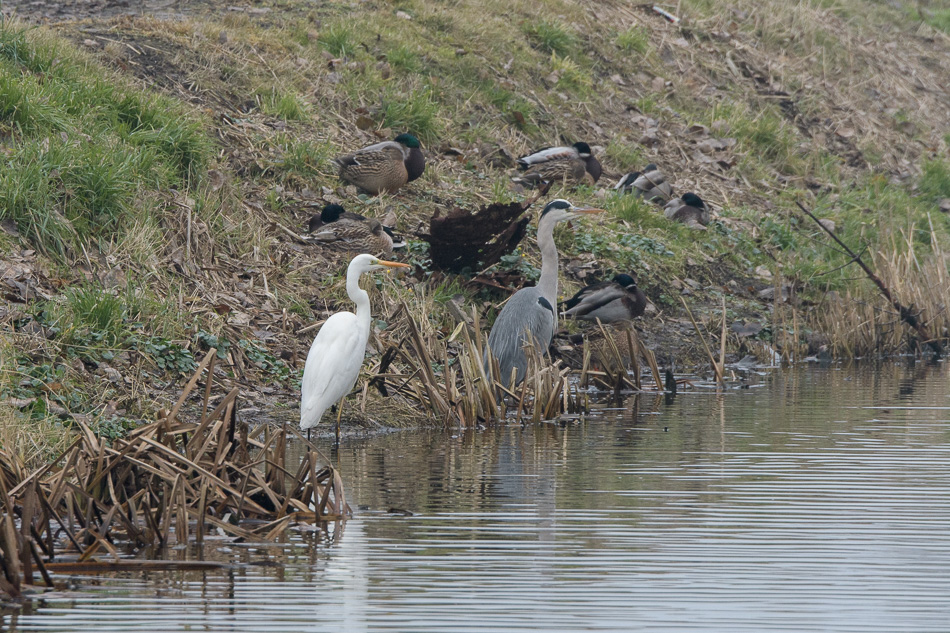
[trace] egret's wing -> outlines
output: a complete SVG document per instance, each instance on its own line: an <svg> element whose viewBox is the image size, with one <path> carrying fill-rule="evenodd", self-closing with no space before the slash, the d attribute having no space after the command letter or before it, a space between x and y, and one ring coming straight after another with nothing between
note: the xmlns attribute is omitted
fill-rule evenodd
<svg viewBox="0 0 950 633"><path fill-rule="evenodd" d="M309 351L301 387L301 426L306 429L317 424L325 411L333 404L345 396L355 385L365 353L366 339L359 330L356 314L348 312L333 314L322 326Z"/></svg>

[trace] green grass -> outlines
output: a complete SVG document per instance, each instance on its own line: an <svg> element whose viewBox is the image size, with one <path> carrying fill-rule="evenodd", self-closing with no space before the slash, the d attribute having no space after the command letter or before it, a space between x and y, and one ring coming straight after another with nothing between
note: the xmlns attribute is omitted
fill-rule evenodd
<svg viewBox="0 0 950 633"><path fill-rule="evenodd" d="M920 11L913 9L909 9L909 15L914 19L922 21L935 28L946 33L950 33L950 8L935 9L927 8Z"/></svg>
<svg viewBox="0 0 950 633"><path fill-rule="evenodd" d="M651 228L658 228L665 229L671 226L671 222L665 218L661 208L634 195L615 194L608 197L604 206L610 214L621 219L634 224L640 229Z"/></svg>
<svg viewBox="0 0 950 633"><path fill-rule="evenodd" d="M26 30L4 23L0 27L0 130L6 129L8 141L0 141L4 164L0 174L0 219L11 219L39 251L61 258L78 253L80 243L88 239L112 239L132 224L134 216L148 211L148 205L140 204L145 190L187 186L202 174L211 154L211 141L202 133L200 120L185 114L181 106L168 99L140 93L121 84L61 42L44 37L26 38Z"/></svg>
<svg viewBox="0 0 950 633"><path fill-rule="evenodd" d="M521 27L522 31L528 38L531 44L543 52L566 56L573 52L576 45L576 36L570 32L564 24L558 21L539 19L524 22Z"/></svg>
<svg viewBox="0 0 950 633"><path fill-rule="evenodd" d="M557 83L558 88L574 92L578 94L585 95L589 92L593 85L593 81L589 71L585 69L573 59L569 57L562 57L553 51L551 54L550 63L551 68L558 78Z"/></svg>
<svg viewBox="0 0 950 633"><path fill-rule="evenodd" d="M399 44L386 53L386 59L394 70L400 71L406 74L415 74L422 71L423 65L419 51L415 50L404 44Z"/></svg>
<svg viewBox="0 0 950 633"><path fill-rule="evenodd" d="M308 116L308 106L300 97L291 92L285 92L272 89L257 96L261 111L266 114L289 121L298 120L305 120Z"/></svg>
<svg viewBox="0 0 950 633"><path fill-rule="evenodd" d="M747 105L736 103L723 103L715 105L707 115L706 123L711 124L717 120L726 122L730 135L736 138L741 149L745 151L750 162L747 166L754 164L768 163L776 170L787 173L800 173L805 167L804 160L797 152L798 138L794 127L787 123L774 107L768 105L756 111Z"/></svg>
<svg viewBox="0 0 950 633"><path fill-rule="evenodd" d="M303 180L312 179L318 177L326 167L333 154L333 148L325 144L307 140L301 140L289 135L278 137L276 144L280 153L280 158L276 161L274 168L281 178L286 181L295 177Z"/></svg>
<svg viewBox="0 0 950 633"><path fill-rule="evenodd" d="M336 57L347 57L353 54L357 45L354 34L348 27L337 24L332 24L321 32L318 39L323 48Z"/></svg>
<svg viewBox="0 0 950 633"><path fill-rule="evenodd" d="M605 150L606 155L612 165L624 172L628 172L640 170L649 162L644 155L640 145L634 142L621 139L612 138L607 146Z"/></svg>
<svg viewBox="0 0 950 633"><path fill-rule="evenodd" d="M405 93L391 91L385 100L383 106L383 119L386 126L391 128L398 133L407 132L414 134L421 140L431 142L437 139L442 128L439 117L440 105L433 97L432 91L426 87Z"/></svg>
<svg viewBox="0 0 950 633"><path fill-rule="evenodd" d="M945 198L950 198L950 165L946 162L938 160L932 160L924 163L922 176L920 182L920 190L926 195L934 199Z"/></svg>
<svg viewBox="0 0 950 633"><path fill-rule="evenodd" d="M632 26L627 29L618 33L614 40L615 44L622 50L628 52L635 52L641 54L645 54L649 49L649 36L646 30L638 26Z"/></svg>

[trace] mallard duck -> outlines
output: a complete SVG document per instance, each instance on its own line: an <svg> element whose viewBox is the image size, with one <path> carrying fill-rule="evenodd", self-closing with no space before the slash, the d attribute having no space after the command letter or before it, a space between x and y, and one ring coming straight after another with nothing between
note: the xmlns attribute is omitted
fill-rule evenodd
<svg viewBox="0 0 950 633"><path fill-rule="evenodd" d="M334 159L339 168L339 176L343 181L354 185L374 196L382 192L394 192L407 183L421 176L425 167L425 158L420 148L419 140L414 135L403 133L392 140L368 146L349 154Z"/></svg>
<svg viewBox="0 0 950 633"><path fill-rule="evenodd" d="M675 198L667 203L664 208L664 213L667 218L679 221L693 228L704 230L710 221L710 212L708 208L700 197L693 193L689 192L684 194L679 198Z"/></svg>
<svg viewBox="0 0 950 633"><path fill-rule="evenodd" d="M581 320L594 321L598 319L603 323L610 323L629 320L643 315L648 304L648 300L644 293L636 286L636 281L631 275L618 274L611 281L592 284L583 288L561 306L564 314Z"/></svg>
<svg viewBox="0 0 950 633"><path fill-rule="evenodd" d="M651 163L644 168L643 172L634 172L624 175L613 188L623 193L631 193L653 202L664 202L672 199L672 187L666 180L665 175L659 170L655 164Z"/></svg>
<svg viewBox="0 0 950 633"><path fill-rule="evenodd" d="M551 147L543 149L518 159L518 168L526 172L513 178L514 182L528 186L536 186L542 182L552 182L561 181L573 184L595 184L602 174L602 165L592 153L589 144L577 141L573 146Z"/></svg>
<svg viewBox="0 0 950 633"><path fill-rule="evenodd" d="M325 206L319 215L315 215L310 219L309 228L313 240L322 243L344 248L349 251L359 251L374 254L391 254L394 247L394 236L391 229L382 225L378 220L367 218L359 214L345 211L341 205L330 204Z"/></svg>

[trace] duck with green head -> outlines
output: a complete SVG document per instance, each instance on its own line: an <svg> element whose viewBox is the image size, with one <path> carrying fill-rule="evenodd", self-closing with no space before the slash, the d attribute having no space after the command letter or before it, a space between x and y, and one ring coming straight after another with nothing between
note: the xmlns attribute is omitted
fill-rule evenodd
<svg viewBox="0 0 950 633"><path fill-rule="evenodd" d="M571 146L548 147L518 159L518 168L525 172L513 178L513 182L530 187L537 186L544 182L561 182L574 185L579 184L594 185L602 174L602 167L587 143L578 141Z"/></svg>
<svg viewBox="0 0 950 633"><path fill-rule="evenodd" d="M351 184L374 196L384 192L394 192L407 183L421 177L425 167L425 158L422 152L419 140L410 133L399 134L393 141L387 141L368 146L346 155L334 159L339 168L339 177L345 182Z"/></svg>

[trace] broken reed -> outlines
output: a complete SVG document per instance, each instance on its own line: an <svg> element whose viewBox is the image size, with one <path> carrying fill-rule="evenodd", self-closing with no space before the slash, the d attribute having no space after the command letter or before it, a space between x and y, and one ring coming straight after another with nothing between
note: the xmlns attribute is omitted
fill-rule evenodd
<svg viewBox="0 0 950 633"><path fill-rule="evenodd" d="M13 454L0 449L0 502L4 511L0 523L0 591L19 599L23 583L33 584L35 568L47 586L53 586L49 565L61 558L55 569L68 572L73 564L88 567L96 554L108 554L105 565L118 563L122 547L162 547L195 541L200 545L207 530L213 528L239 540L273 540L294 522L316 522L345 519L350 513L339 474L296 429L289 429L307 449L299 463L289 463L286 454L288 427L276 431L263 424L252 431L236 421L238 390L234 388L208 413L216 351L212 349L201 363L174 407L162 418L108 444L78 420L78 437L55 460L31 473ZM182 422L177 416L204 371L207 375L201 417L197 422Z"/></svg>
<svg viewBox="0 0 950 633"><path fill-rule="evenodd" d="M592 384L608 390L641 389L639 357L645 358L654 376L655 385L660 385L658 368L653 354L647 349L631 327L622 330L632 365L632 375L628 371L627 364L612 338L601 325L608 349L592 353L585 340L583 367L579 374L560 359L550 362L532 342L525 346L528 365L525 379L516 386L511 376L501 376L497 360L493 357L487 367L484 361L487 348L477 311L472 310L471 319L461 322L451 336L444 340L434 332L426 336L412 317L408 318L408 334L397 346L390 348L390 358L398 356L404 365L404 370L387 372L384 377L392 383L396 392L412 401L444 426L472 427L480 423L509 419L519 422L537 422L556 418L561 415L588 412L588 396L580 390ZM460 341L455 351L450 352L450 343Z"/></svg>
<svg viewBox="0 0 950 633"><path fill-rule="evenodd" d="M857 296L849 291L843 294L827 293L818 309L811 311L808 325L815 331L825 333L831 352L837 357L881 356L902 353L918 353L929 347L931 340L922 340L917 331L910 327L893 306L878 294ZM872 265L877 275L890 291L907 309L910 316L920 322L936 342L946 340L950 331L950 273L950 254L942 247L940 238L931 225L930 252L920 252L922 246L915 242L911 233L901 230L889 251L878 251L873 257Z"/></svg>

